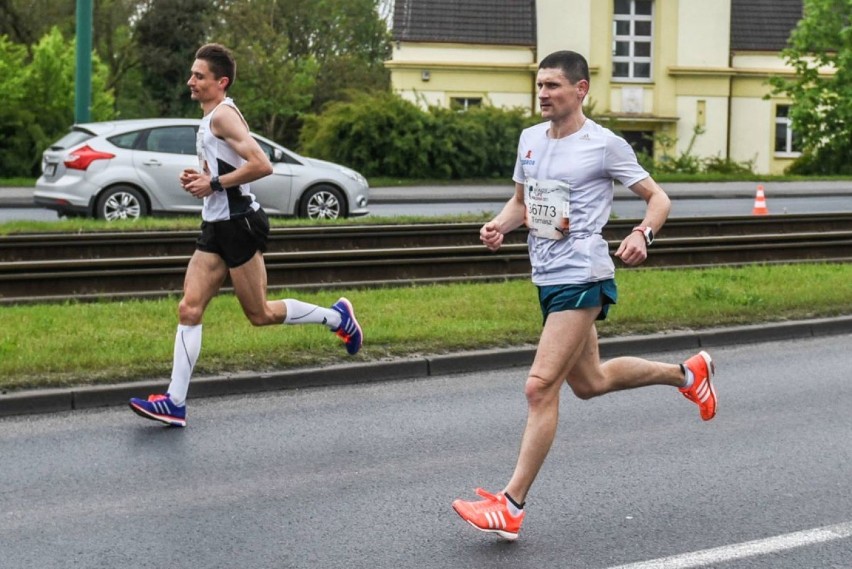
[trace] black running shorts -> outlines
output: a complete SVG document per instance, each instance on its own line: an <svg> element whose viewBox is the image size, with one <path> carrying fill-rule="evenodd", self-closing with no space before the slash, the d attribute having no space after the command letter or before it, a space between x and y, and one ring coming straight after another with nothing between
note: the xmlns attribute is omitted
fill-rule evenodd
<svg viewBox="0 0 852 569"><path fill-rule="evenodd" d="M201 234L196 241L196 248L201 251L217 254L223 259L229 268L236 268L250 260L258 250L265 253L270 229L268 218L263 210L259 209L242 216L223 221L211 222L203 221L201 225Z"/></svg>

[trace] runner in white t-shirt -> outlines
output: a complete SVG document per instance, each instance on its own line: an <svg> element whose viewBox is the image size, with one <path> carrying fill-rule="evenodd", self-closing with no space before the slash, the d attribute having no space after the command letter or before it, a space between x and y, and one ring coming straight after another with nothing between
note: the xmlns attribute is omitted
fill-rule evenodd
<svg viewBox="0 0 852 569"><path fill-rule="evenodd" d="M606 319L609 306L617 301L614 266L602 231L609 218L613 196L613 180L618 180L647 203L645 218L620 243L615 253L627 266L639 265L646 259L654 235L662 227L670 211L670 199L641 166L626 141L584 116L582 104L590 88L587 60L573 51L558 51L541 60L537 75L538 99L545 122L522 131L514 175L515 193L498 215L479 230L482 243L493 252L502 246L504 235L526 223L529 229L528 241L533 283L537 286L544 322L541 339L524 389L528 404L528 417L514 473L502 491L492 494L478 487L479 501L454 500L454 510L475 528L511 540L516 539L525 515L524 502L555 438L562 384L567 383L579 399L588 399L614 391L653 385L671 385L698 405L702 420L711 420L716 412L716 393L711 381L715 365L704 350L680 364L654 362L635 357L620 357L601 363L595 321Z"/></svg>

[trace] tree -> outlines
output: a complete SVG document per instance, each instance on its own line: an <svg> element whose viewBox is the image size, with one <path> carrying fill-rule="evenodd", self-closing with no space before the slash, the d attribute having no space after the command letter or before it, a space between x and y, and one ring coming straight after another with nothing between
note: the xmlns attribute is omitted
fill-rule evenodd
<svg viewBox="0 0 852 569"><path fill-rule="evenodd" d="M793 165L793 171L800 173L827 174L852 174L852 0L805 0L803 17L791 35L788 48L782 52L785 61L795 69L795 78L773 77L770 82L774 88L773 94L786 94L792 101L790 116L794 130L800 138L804 155Z"/></svg>
<svg viewBox="0 0 852 569"><path fill-rule="evenodd" d="M365 92L389 89L390 79L383 63L391 54L390 34L387 24L381 17L382 0L288 0L287 15L291 23L288 27L291 55L297 58L310 55L316 58L320 65L320 73L317 79L312 105L312 112L319 112L327 102L346 99L349 91Z"/></svg>
<svg viewBox="0 0 852 569"><path fill-rule="evenodd" d="M93 0L93 47L110 70L108 88L114 91L116 109L129 116L144 116L152 113L153 106L142 87L142 78L139 68L139 50L135 42L135 27L151 0ZM12 42L22 45L29 50L55 26L66 37L73 37L76 32L76 1L57 2L53 0L0 0L0 35L7 35Z"/></svg>
<svg viewBox="0 0 852 569"><path fill-rule="evenodd" d="M93 121L104 117L197 116L198 106L190 99L186 83L196 50L202 44L215 40L231 48L237 57L238 72L232 93L252 127L276 141L296 145L304 115L320 111L328 102L348 99L355 93L389 90L389 75L383 65L391 50L386 19L393 4L391 0L98 0L93 3L93 45L98 58L93 86L95 106L111 100L112 110L93 115ZM36 171L42 148L73 122L74 47L61 38L75 35L75 3L50 0L0 0L0 39L0 71L4 70L0 114L0 171ZM56 54L56 60L41 58L30 80L45 82L44 90L25 91L22 72L36 59L34 51L42 40L70 51ZM52 79L43 73L52 67L68 74ZM56 107L43 93L55 94ZM29 104L30 95L44 108ZM56 92L53 83L63 86Z"/></svg>
<svg viewBox="0 0 852 569"><path fill-rule="evenodd" d="M0 155L4 156L0 164L0 176L28 175L32 167L33 146L28 131L34 120L34 116L25 103L26 99L26 88L23 73L27 52L24 46L12 42L5 36L0 36L0 75L4 78L0 85L0 99L3 103L0 107Z"/></svg>
<svg viewBox="0 0 852 569"><path fill-rule="evenodd" d="M140 50L137 46L135 34L140 14L147 4L145 0L98 0L93 3L93 38L94 48L109 69L108 88L114 91L116 109L129 116L144 116L149 113L142 109L154 108L142 87L143 82L140 67Z"/></svg>
<svg viewBox="0 0 852 569"><path fill-rule="evenodd" d="M75 23L75 2L57 2L53 0L0 0L0 35L7 35L12 42L23 45L28 49L53 28L57 27L63 34L73 34Z"/></svg>
<svg viewBox="0 0 852 569"><path fill-rule="evenodd" d="M210 36L233 49L238 63L238 75L233 94L252 126L277 141L289 145L297 144L302 117L305 113L318 112L328 101L345 100L354 92L389 89L389 76L382 63L390 54L390 36L385 22L381 19L377 8L383 0L219 0L215 11L222 16L214 25Z"/></svg>
<svg viewBox="0 0 852 569"><path fill-rule="evenodd" d="M74 122L76 62L76 39L66 40L57 27L43 37L34 48L32 61L24 73L26 89L26 104L35 114L37 120L32 126L33 139L36 147L34 166L39 163L42 151L67 131ZM91 121L100 121L109 119L114 116L113 94L106 86L108 79L108 70L97 55L92 55L92 84Z"/></svg>
<svg viewBox="0 0 852 569"><path fill-rule="evenodd" d="M195 53L202 44L206 43L208 19L212 5L208 0L147 0L136 28L136 41L145 93L153 100L155 116L193 116L197 114L197 105L191 101L186 83Z"/></svg>
<svg viewBox="0 0 852 569"><path fill-rule="evenodd" d="M292 134L294 119L309 109L318 71L316 59L310 55L296 59L291 56L285 21L278 12L278 0L252 0L248 6L245 1L227 3L218 10L222 15L220 22L214 28L213 38L231 49L237 62L237 72L233 88L229 90L229 95L234 98L253 130L278 141L290 142L294 139Z"/></svg>
<svg viewBox="0 0 852 569"><path fill-rule="evenodd" d="M0 154L4 158L0 163L0 176L29 176L37 174L42 151L67 131L74 121L76 53L76 41L65 39L58 28L54 28L30 49L32 56L28 62L25 48L0 37L0 72L5 77L0 92L4 104L0 108ZM97 56L93 54L91 112L93 121L110 119L114 116L112 93L106 87L108 71Z"/></svg>

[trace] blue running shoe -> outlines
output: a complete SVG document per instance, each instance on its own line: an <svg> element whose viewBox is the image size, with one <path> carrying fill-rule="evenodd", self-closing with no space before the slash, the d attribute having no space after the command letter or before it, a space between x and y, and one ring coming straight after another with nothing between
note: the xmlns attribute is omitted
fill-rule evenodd
<svg viewBox="0 0 852 569"><path fill-rule="evenodd" d="M153 420L162 422L171 426L180 427L186 427L186 406L176 406L170 399L169 394L157 394L149 396L147 400L136 398L131 398L129 404L131 409L140 416Z"/></svg>
<svg viewBox="0 0 852 569"><path fill-rule="evenodd" d="M344 341L347 351L350 355L356 355L362 346L363 336L362 330L355 317L353 308L349 300L342 296L331 308L341 314L341 324L333 332Z"/></svg>

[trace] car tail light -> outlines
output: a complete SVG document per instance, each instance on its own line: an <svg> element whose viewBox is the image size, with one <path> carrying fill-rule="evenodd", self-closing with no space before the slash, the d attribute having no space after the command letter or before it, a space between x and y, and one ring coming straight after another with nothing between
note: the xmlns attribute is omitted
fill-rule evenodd
<svg viewBox="0 0 852 569"><path fill-rule="evenodd" d="M65 166L70 169L86 170L93 161L101 159L110 159L116 156L110 153L93 150L90 146L86 145L70 153L64 161Z"/></svg>

